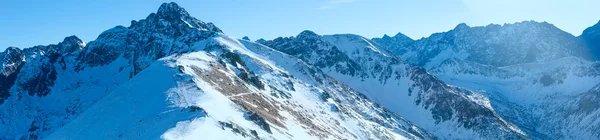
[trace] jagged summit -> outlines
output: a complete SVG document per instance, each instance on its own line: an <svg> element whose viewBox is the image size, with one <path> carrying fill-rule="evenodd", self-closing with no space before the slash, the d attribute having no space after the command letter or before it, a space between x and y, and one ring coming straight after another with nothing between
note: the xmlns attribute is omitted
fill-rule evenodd
<svg viewBox="0 0 600 140"><path fill-rule="evenodd" d="M185 18L190 17L190 16L186 10L174 2L169 2L171 3L162 3L157 12L157 15L168 19L174 19Z"/></svg>
<svg viewBox="0 0 600 140"><path fill-rule="evenodd" d="M21 50L17 47L11 46L7 48L3 51L6 53L10 53L12 51L17 50Z"/></svg>
<svg viewBox="0 0 600 140"><path fill-rule="evenodd" d="M409 37L404 34L403 34L400 32L398 33L392 37L393 39L402 40L406 40L415 41L413 39Z"/></svg>
<svg viewBox="0 0 600 140"><path fill-rule="evenodd" d="M81 39L74 35L70 35L72 36L65 37L63 40L63 44L65 42L83 42Z"/></svg>
<svg viewBox="0 0 600 140"><path fill-rule="evenodd" d="M83 49L85 46L85 44L81 39L74 35L66 37L62 42L61 42L58 44L59 48L56 49L59 49L61 53L70 53L79 50Z"/></svg>
<svg viewBox="0 0 600 140"><path fill-rule="evenodd" d="M527 20L529 21L523 21L511 23L497 24L491 23L485 26L470 26L465 23L461 23L456 26L453 30L454 31L468 29L480 28L488 30L497 30L505 28L512 28L517 29L520 31L528 31L532 29L537 29L535 30L541 29L545 30L558 31L563 31L557 27L556 26L545 21L540 22L532 20Z"/></svg>
<svg viewBox="0 0 600 140"><path fill-rule="evenodd" d="M437 65L442 62L434 58L439 55L448 55L474 61L482 64L498 66L504 66L523 63L542 62L584 52L583 48L573 35L561 30L548 22L526 21L500 25L498 24L490 24L486 26L470 26L465 23L460 23L452 30L446 32L436 33L426 38L423 38L410 43L405 40L388 41L373 39L377 42L385 46L393 52L404 57L405 60L429 68ZM492 53L487 54L487 52L496 52ZM507 58L505 59L496 59L498 58Z"/></svg>
<svg viewBox="0 0 600 140"><path fill-rule="evenodd" d="M319 35L314 32L310 30L305 30L303 31L296 36L298 38L317 38L321 35Z"/></svg>
<svg viewBox="0 0 600 140"><path fill-rule="evenodd" d="M58 43L60 44L67 45L81 45L85 44L81 39L74 35L66 37L65 37L62 42Z"/></svg>
<svg viewBox="0 0 600 140"><path fill-rule="evenodd" d="M393 53L400 54L405 52L405 47L414 42L414 41L416 41L400 32L398 33L392 37L388 36L387 34L385 35L381 38L373 38L372 40L382 45L382 47L392 52Z"/></svg>
<svg viewBox="0 0 600 140"><path fill-rule="evenodd" d="M249 41L250 41L250 38L248 36L244 36L242 39Z"/></svg>
<svg viewBox="0 0 600 140"><path fill-rule="evenodd" d="M264 43L268 41L263 38L261 38L255 41L255 42L263 44Z"/></svg>
<svg viewBox="0 0 600 140"><path fill-rule="evenodd" d="M390 39L392 38L386 34L384 34L385 35L381 38L383 39L387 39L385 40Z"/></svg>
<svg viewBox="0 0 600 140"><path fill-rule="evenodd" d="M222 31L212 23L206 23L191 16L186 10L175 3L171 2L172 3L164 3L161 5L156 13L152 13L145 19L137 21L133 20L129 28L140 29L145 31L160 30L158 31L168 30L175 30L175 32L181 32L188 30L184 28L193 28L201 30L209 31L213 32L222 33Z"/></svg>
<svg viewBox="0 0 600 140"><path fill-rule="evenodd" d="M470 28L470 26L469 26L465 23L461 23L457 25L454 29L455 30L463 29Z"/></svg>

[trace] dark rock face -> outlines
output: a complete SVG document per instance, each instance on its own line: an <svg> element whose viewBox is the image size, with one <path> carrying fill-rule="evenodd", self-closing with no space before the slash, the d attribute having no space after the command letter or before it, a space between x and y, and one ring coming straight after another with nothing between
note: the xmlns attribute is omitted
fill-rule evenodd
<svg viewBox="0 0 600 140"><path fill-rule="evenodd" d="M431 111L434 120L438 123L455 119L464 128L471 129L479 133L483 136L510 139L527 139L527 136L519 133L505 130L501 131L496 130L496 128L509 128L511 124L502 120L495 112L481 105L471 101L469 101L467 95L475 94L468 90L456 87L449 87L442 81L437 79L433 76L428 74L426 70L417 66L407 67L410 79L414 81L409 90L414 91L422 91L421 93L416 95L417 99L415 103L422 106Z"/></svg>
<svg viewBox="0 0 600 140"><path fill-rule="evenodd" d="M596 60L600 60L600 21L594 25L590 27L585 29L579 38L581 38L585 43L591 54Z"/></svg>
<svg viewBox="0 0 600 140"><path fill-rule="evenodd" d="M39 74L34 77L33 79L29 79L29 80L23 83L20 83L20 86L27 91L30 96L32 96L36 95L40 97L42 97L48 95L51 91L51 89L57 77L57 73L54 67L50 64L45 64L39 68Z"/></svg>
<svg viewBox="0 0 600 140"><path fill-rule="evenodd" d="M356 62L350 60L350 58L342 52L336 47L322 40L321 36L311 31L305 30L295 37L285 37L287 38L280 37L273 40L268 41L264 41L260 43L280 51L297 57L320 68L328 67L332 64L338 64L334 67L336 67L341 70L340 72L344 74L355 76L361 74L357 72L361 69ZM340 65L342 63L348 63L344 66Z"/></svg>
<svg viewBox="0 0 600 140"><path fill-rule="evenodd" d="M22 80L17 83L28 95L43 97L50 93L55 81L57 78L57 69L66 69L65 59L70 56L75 56L84 47L82 41L75 36L69 36L64 39L63 42L46 46L37 46L23 50L27 63L22 68L26 70L19 73ZM61 67L55 67L57 66L63 66Z"/></svg>
<svg viewBox="0 0 600 140"><path fill-rule="evenodd" d="M0 53L0 71L1 69L0 77L0 105L4 103L4 99L5 101L11 95L9 91L13 85L21 68L25 62L23 61L25 56L24 56L22 51L19 49L15 47L10 47L5 50L5 51Z"/></svg>
<svg viewBox="0 0 600 140"><path fill-rule="evenodd" d="M222 31L211 23L205 23L190 16L185 10L174 3L164 3L156 13L151 14L145 19L133 21L130 27L117 26L106 31L99 35L97 39L87 44L75 36L66 37L61 43L44 46L35 46L21 50L12 46L0 54L0 105L8 105L13 106L0 110L0 116L3 125L0 125L0 129L5 130L10 129L10 132L0 132L0 135L7 134L26 139L31 138L35 139L46 136L53 128L46 128L38 125L45 121L52 121L52 126L60 126L68 123L96 101L122 82L126 77L119 76L123 70L130 73L130 78L142 71L159 58L179 53L194 51L194 43L219 35ZM105 70L119 74L114 77L100 77L108 80L95 83L85 83L85 79L95 80L99 77L85 77L81 76L95 71L85 71L89 68L110 65L120 70ZM7 120L20 120L29 124L32 120L37 121L36 125L32 125L28 133L27 129L12 129L22 122L4 122ZM55 100L58 103L46 108L36 102L55 102L46 96L55 94L66 97ZM1 112L21 108L31 109L22 113L14 113L6 114ZM95 84L91 87L100 87L104 92L94 89L80 89L85 84ZM204 112L200 109L190 108L191 111ZM254 77L249 77L250 80L258 78ZM7 98L12 101L7 104ZM261 81L254 81L255 84ZM14 97L10 95L19 95Z"/></svg>
<svg viewBox="0 0 600 140"><path fill-rule="evenodd" d="M271 133L271 130L269 125L265 119L258 114L253 112L246 112L245 111L244 116L247 120L249 120L253 122L259 126L264 130L267 132Z"/></svg>
<svg viewBox="0 0 600 140"><path fill-rule="evenodd" d="M244 40L251 41L251 40L248 36L244 36L242 39Z"/></svg>
<svg viewBox="0 0 600 140"><path fill-rule="evenodd" d="M44 46L37 46L23 50L13 47L8 48L6 51L0 54L1 61L3 65L2 70L2 75L0 75L0 104L7 98L10 96L9 89L16 83L29 93L28 94L32 96L35 95L42 97L49 93L57 77L56 69L54 64L58 64L63 70L65 67L65 57L73 55L83 48L83 42L75 36L68 36L61 43ZM25 75L22 77L30 77L24 80L22 83L17 83L17 79L21 73ZM22 68L28 68L26 72L21 72ZM34 74L32 75L26 75L28 74Z"/></svg>
<svg viewBox="0 0 600 140"><path fill-rule="evenodd" d="M128 37L127 36L127 29L122 26L118 26L113 28L106 31L99 35L98 39L87 44L86 46L79 55L77 59L79 63L76 67L77 72L81 70L86 66L92 67L105 65L117 59L120 54L119 53L123 51L126 47L124 38ZM109 42L111 43L104 43Z"/></svg>
<svg viewBox="0 0 600 140"><path fill-rule="evenodd" d="M416 41L407 36L401 33L399 33L392 37L385 35L381 38L373 38L372 40L380 44L388 50L395 54L403 54L407 52L409 48L405 48L408 46L409 46Z"/></svg>
<svg viewBox="0 0 600 140"><path fill-rule="evenodd" d="M192 27L197 28L204 29L209 31L222 33L222 31L213 24L211 23L205 23L189 15L185 9L184 9L172 1L171 3L163 3L159 8L156 15L159 18L164 19L168 21L171 21L181 23L187 22L188 25Z"/></svg>
<svg viewBox="0 0 600 140"><path fill-rule="evenodd" d="M206 23L190 16L183 8L174 3L163 3L160 7L157 13L152 13L145 19L137 21L132 21L130 27L118 26L102 33L95 41L91 42L85 47L84 52L78 57L79 63L76 68L79 72L87 66L92 67L100 66L109 64L121 57L125 58L129 61L133 68L130 75L132 77L147 67L154 61L158 59L172 54L191 51L194 42L206 39L222 32L218 27L211 23ZM181 44L175 44L172 42L181 42Z"/></svg>

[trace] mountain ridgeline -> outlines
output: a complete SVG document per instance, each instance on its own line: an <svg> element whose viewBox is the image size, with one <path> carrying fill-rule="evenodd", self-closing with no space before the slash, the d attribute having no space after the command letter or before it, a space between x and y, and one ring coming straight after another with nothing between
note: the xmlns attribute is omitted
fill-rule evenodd
<svg viewBox="0 0 600 140"><path fill-rule="evenodd" d="M532 138L537 139L591 139L599 137L600 124L596 116L600 112L599 107L595 106L593 95L600 83L600 69L598 43L599 23L583 31L582 35L577 37L565 32L546 22L525 21L511 24L470 27L465 24L460 24L448 32L436 33L429 37L416 40L409 40L400 33L394 37L387 36L372 39L408 62L424 67L433 75L445 82L454 85L476 91L488 97L491 105L500 116L516 125Z"/></svg>
<svg viewBox="0 0 600 140"><path fill-rule="evenodd" d="M352 34L321 35L309 30L303 31L296 36L253 41L246 37L239 39L230 37L214 24L196 19L175 3L163 3L156 13L152 13L144 19L132 21L129 27L117 26L101 33L96 40L87 43L74 36L67 37L58 44L25 48L10 47L0 54L0 139L87 139L92 138L115 139L384 139L590 139L599 138L600 122L596 116L600 115L599 95L600 77L600 23L585 30L581 36L576 37L546 22L526 21L512 24L472 27L462 24L447 32L436 33L426 38L414 40L402 34L371 39Z"/></svg>

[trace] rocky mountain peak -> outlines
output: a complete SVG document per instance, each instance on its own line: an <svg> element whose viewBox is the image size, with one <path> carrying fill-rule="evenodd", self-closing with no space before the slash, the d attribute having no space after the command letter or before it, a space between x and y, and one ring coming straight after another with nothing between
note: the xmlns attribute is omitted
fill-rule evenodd
<svg viewBox="0 0 600 140"><path fill-rule="evenodd" d="M471 27L469 26L465 23L461 23L457 25L454 29L455 30L466 29Z"/></svg>
<svg viewBox="0 0 600 140"><path fill-rule="evenodd" d="M400 32L395 35L391 37L389 35L385 34L384 35L382 38L375 38L372 40L377 40L378 42L381 41L395 41L406 42L410 42L414 41L413 39L405 35Z"/></svg>
<svg viewBox="0 0 600 140"><path fill-rule="evenodd" d="M250 38L248 36L244 36L242 39L249 41L250 41Z"/></svg>
<svg viewBox="0 0 600 140"><path fill-rule="evenodd" d="M301 38L299 39L306 38L318 38L321 36L312 31L308 30L305 30L303 31L299 34L298 33L297 38Z"/></svg>
<svg viewBox="0 0 600 140"><path fill-rule="evenodd" d="M380 44L385 48L390 51L397 54L401 54L405 52L405 47L414 42L416 40L414 40L407 36L399 32L395 36L391 37L386 34L381 38L373 38L372 40Z"/></svg>
<svg viewBox="0 0 600 140"><path fill-rule="evenodd" d="M157 12L151 14L145 19L137 21L132 21L130 28L146 31L151 31L158 30L166 33L173 32L182 32L188 28L197 29L207 31L222 33L222 31L212 23L206 23L195 18L189 15L189 14L186 10L175 3L171 2L172 3L163 3L159 8Z"/></svg>
<svg viewBox="0 0 600 140"><path fill-rule="evenodd" d="M84 49L82 48L86 45L85 44L81 39L74 35L66 37L63 41L58 44L61 47L56 49L60 50L63 53L68 53L79 50Z"/></svg>
<svg viewBox="0 0 600 140"><path fill-rule="evenodd" d="M400 33L398 33L392 38L406 40L410 40L415 41L413 39L399 32Z"/></svg>
<svg viewBox="0 0 600 140"><path fill-rule="evenodd" d="M1 62L4 66L5 63L11 63L19 61L22 61L23 57L23 51L20 49L16 47L11 47L13 46L9 47L3 52L0 52L0 64Z"/></svg>
<svg viewBox="0 0 600 140"><path fill-rule="evenodd" d="M581 35L582 38L587 39L599 39L600 37L600 20L599 22L592 26L585 29Z"/></svg>
<svg viewBox="0 0 600 140"><path fill-rule="evenodd" d="M157 12L157 15L168 19L174 19L185 18L189 18L190 16L186 10L177 4L173 2L169 2L171 3L163 3L159 8Z"/></svg>
<svg viewBox="0 0 600 140"><path fill-rule="evenodd" d="M74 35L66 37L65 37L63 41L60 43L66 43L75 45L76 44L80 44L84 42L81 39Z"/></svg>
<svg viewBox="0 0 600 140"><path fill-rule="evenodd" d="M6 48L4 52L5 53L9 54L13 52L18 52L22 51L18 48L13 46L9 46L11 47Z"/></svg>
<svg viewBox="0 0 600 140"><path fill-rule="evenodd" d="M579 38L581 38L586 44L586 45L590 51L589 51L594 58L596 59L600 59L600 20L599 22L592 26L585 29Z"/></svg>

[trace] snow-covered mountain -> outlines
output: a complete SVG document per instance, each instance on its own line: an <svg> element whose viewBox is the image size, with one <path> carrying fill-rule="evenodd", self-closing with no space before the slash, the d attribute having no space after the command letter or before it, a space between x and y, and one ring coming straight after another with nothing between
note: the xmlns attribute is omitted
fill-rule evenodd
<svg viewBox="0 0 600 140"><path fill-rule="evenodd" d="M579 37L572 36L548 23L542 22L525 21L520 23L500 25L490 25L482 27L470 27L465 24L460 24L454 29L447 32L433 34L429 37L417 40L410 44L396 45L374 39L373 40L389 48L400 48L406 51L396 53L409 62L425 67L429 72L445 82L481 93L490 99L491 106L501 117L515 124L529 136L535 139L593 139L599 137L600 128L595 122L598 114L591 113L598 108L589 104L595 94L594 90L600 82L600 64L594 51L593 34L595 26L589 28ZM588 109L582 113L581 108Z"/></svg>
<svg viewBox="0 0 600 140"><path fill-rule="evenodd" d="M382 47L383 47L388 50L395 54L403 54L407 52L408 50L407 48L401 47L395 47L398 46L407 46L415 42L413 41L416 41L407 36L401 33L398 33L392 37L385 35L381 38L373 38L372 40L382 45Z"/></svg>
<svg viewBox="0 0 600 140"><path fill-rule="evenodd" d="M94 41L86 43L74 36L68 37L62 42L55 45L39 46L23 49L11 47L0 54L2 66L0 117L0 139L196 139L200 138L217 139L437 139L433 135L394 112L367 98L364 94L345 85L313 66L293 56L285 54L258 43L229 37L213 24L203 22L192 17L174 2L161 5L157 13L150 14L146 19L135 21L128 27L118 26L104 32Z"/></svg>
<svg viewBox="0 0 600 140"><path fill-rule="evenodd" d="M322 36L310 31L304 31L295 37L282 37L269 41L260 42L288 54L293 55L318 68L330 76L356 90L366 94L369 98L396 113L401 114L405 118L435 135L447 139L528 139L521 130L496 114L485 98L477 93L458 87L448 85L431 75L420 67L408 64L369 39L357 35L347 34Z"/></svg>
<svg viewBox="0 0 600 140"><path fill-rule="evenodd" d="M525 21L517 23L500 25L492 24L485 26L470 27L463 23L458 25L453 29L447 32L433 34L429 37L420 39L412 43L402 46L399 45L387 47L395 49L407 49L404 53L399 53L406 61L423 66L428 69L438 65L448 58L455 58L495 66L505 66L524 63L545 62L568 56L576 55L585 58L589 58L588 51L581 42L575 36L563 31L551 24L544 22ZM385 41L377 43L385 45L390 44ZM374 41L383 40L375 37Z"/></svg>
<svg viewBox="0 0 600 140"><path fill-rule="evenodd" d="M320 35L307 30L294 37L282 37L271 40L250 41L248 37L237 39L229 36L215 25L196 19L175 3L165 3L145 19L132 21L130 26L117 26L100 34L96 40L87 43L74 36L67 37L58 44L25 48L10 47L0 54L0 139L386 139L594 139L600 137L600 64L597 52L600 29L598 24L586 29L581 36L576 37L557 28L551 24L528 21L512 24L472 27L462 24L447 32L434 34L426 38L414 40L402 34L371 39L352 34Z"/></svg>

